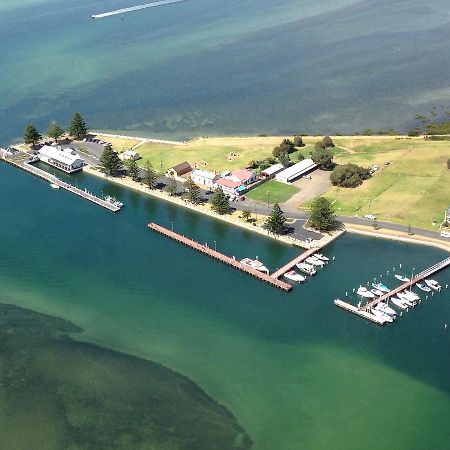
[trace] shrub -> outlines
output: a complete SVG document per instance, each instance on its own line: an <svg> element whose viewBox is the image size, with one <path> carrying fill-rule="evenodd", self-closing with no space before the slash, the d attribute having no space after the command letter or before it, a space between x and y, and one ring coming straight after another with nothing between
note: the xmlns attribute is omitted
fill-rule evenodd
<svg viewBox="0 0 450 450"><path fill-rule="evenodd" d="M333 185L338 186L349 188L357 187L365 180L371 177L369 169L364 168L353 164L348 164L335 167L330 177L330 180Z"/></svg>

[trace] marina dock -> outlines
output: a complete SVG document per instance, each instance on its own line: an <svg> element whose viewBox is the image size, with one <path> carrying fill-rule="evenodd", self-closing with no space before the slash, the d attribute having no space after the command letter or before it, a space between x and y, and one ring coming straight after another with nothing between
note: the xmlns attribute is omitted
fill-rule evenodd
<svg viewBox="0 0 450 450"><path fill-rule="evenodd" d="M286 273L294 268L298 263L302 262L310 256L317 252L319 248L313 248L307 250L300 255L289 262L281 268L279 269L275 272L271 274L271 277L278 279Z"/></svg>
<svg viewBox="0 0 450 450"><path fill-rule="evenodd" d="M31 164L32 161L29 155L23 152L19 151L13 156L6 157L5 153L1 150L0 155L1 159L11 165L19 168L52 184L75 194L112 212L116 212L120 211L121 207L105 200L87 191L74 186L61 180L55 176L43 170L36 167Z"/></svg>
<svg viewBox="0 0 450 450"><path fill-rule="evenodd" d="M148 224L148 228L163 235L198 251L206 255L224 263L232 267L248 274L273 286L287 292L291 290L292 286L272 276L242 264L241 262L233 257L230 257L210 248L209 246L201 244L193 240L154 223Z"/></svg>

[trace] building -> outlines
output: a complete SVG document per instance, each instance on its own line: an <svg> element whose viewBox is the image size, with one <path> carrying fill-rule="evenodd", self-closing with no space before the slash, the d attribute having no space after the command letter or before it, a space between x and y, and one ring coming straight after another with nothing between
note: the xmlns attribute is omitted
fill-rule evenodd
<svg viewBox="0 0 450 450"><path fill-rule="evenodd" d="M190 164L186 161L183 162L174 166L169 169L167 173L172 176L179 176L183 175L192 171L192 168Z"/></svg>
<svg viewBox="0 0 450 450"><path fill-rule="evenodd" d="M254 183L256 180L256 174L249 170L245 169L238 169L233 171L229 177L232 180L238 182L242 185L248 185Z"/></svg>
<svg viewBox="0 0 450 450"><path fill-rule="evenodd" d="M71 173L76 172L81 170L86 163L70 148L62 149L60 146L56 147L45 145L38 151L38 158L42 161L67 173Z"/></svg>
<svg viewBox="0 0 450 450"><path fill-rule="evenodd" d="M127 150L125 151L119 155L120 159L125 160L136 160L134 161L141 159L141 156L135 151L131 150Z"/></svg>
<svg viewBox="0 0 450 450"><path fill-rule="evenodd" d="M279 163L269 167L261 172L261 175L266 178L269 179L273 178L274 176L280 172L285 168L283 164Z"/></svg>
<svg viewBox="0 0 450 450"><path fill-rule="evenodd" d="M231 179L224 178L220 178L215 182L216 187L220 187L223 191L224 193L228 195L233 196L238 194L238 190L241 185L240 183L235 181Z"/></svg>
<svg viewBox="0 0 450 450"><path fill-rule="evenodd" d="M194 182L199 185L204 187L213 188L215 184L216 181L220 178L219 175L218 175L213 172L208 171L201 169L197 169L192 172L191 177Z"/></svg>
<svg viewBox="0 0 450 450"><path fill-rule="evenodd" d="M314 163L312 159L306 159L301 161L286 169L276 174L275 179L280 182L287 184L295 180L301 176L311 171L317 167L317 164Z"/></svg>

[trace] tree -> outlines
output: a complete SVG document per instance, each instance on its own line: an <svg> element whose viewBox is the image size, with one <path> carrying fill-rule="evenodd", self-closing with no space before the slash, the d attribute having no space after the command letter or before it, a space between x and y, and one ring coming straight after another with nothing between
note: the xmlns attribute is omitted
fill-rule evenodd
<svg viewBox="0 0 450 450"><path fill-rule="evenodd" d="M408 230L407 228L408 235L412 235L414 234L412 230L411 225L408 225Z"/></svg>
<svg viewBox="0 0 450 450"><path fill-rule="evenodd" d="M305 158L303 154L299 152L297 155L297 161L299 162L304 160Z"/></svg>
<svg viewBox="0 0 450 450"><path fill-rule="evenodd" d="M150 161L147 161L146 163L144 176L143 177L143 181L147 186L150 189L154 189L156 186L157 174Z"/></svg>
<svg viewBox="0 0 450 450"><path fill-rule="evenodd" d="M283 139L283 140L279 147L285 152L289 154L295 152L296 149L294 144L291 140L287 139Z"/></svg>
<svg viewBox="0 0 450 450"><path fill-rule="evenodd" d="M294 138L293 143L295 147L301 147L305 146L305 145L301 136L296 135Z"/></svg>
<svg viewBox="0 0 450 450"><path fill-rule="evenodd" d="M275 203L271 213L263 225L263 228L272 233L277 234L286 234L287 232L286 219L283 212L280 207L278 203Z"/></svg>
<svg viewBox="0 0 450 450"><path fill-rule="evenodd" d="M279 157L278 156L278 161L286 167L290 165L290 159L288 153L281 153Z"/></svg>
<svg viewBox="0 0 450 450"><path fill-rule="evenodd" d="M332 140L330 136L324 136L322 140L322 144L324 148L330 148L335 146L335 145Z"/></svg>
<svg viewBox="0 0 450 450"><path fill-rule="evenodd" d="M49 137L55 139L56 143L57 143L59 138L65 133L64 129L59 126L56 121L52 121L49 126L49 128L47 133Z"/></svg>
<svg viewBox="0 0 450 450"><path fill-rule="evenodd" d="M190 176L186 181L184 186L186 191L186 197L189 202L193 204L197 204L200 203L200 189L195 183Z"/></svg>
<svg viewBox="0 0 450 450"><path fill-rule="evenodd" d="M420 136L420 129L419 127L415 127L415 128L408 131L408 136L411 137L416 137Z"/></svg>
<svg viewBox="0 0 450 450"><path fill-rule="evenodd" d="M333 185L338 186L349 188L353 188L360 185L365 180L371 177L369 169L358 166L354 164L345 164L336 166L330 176L330 180Z"/></svg>
<svg viewBox="0 0 450 450"><path fill-rule="evenodd" d="M169 177L168 181L165 187L165 191L171 196L172 196L176 195L177 191L177 184L174 178L170 177Z"/></svg>
<svg viewBox="0 0 450 450"><path fill-rule="evenodd" d="M333 155L330 149L326 148L319 147L314 149L311 155L312 160L321 168L326 170L330 170L334 167L333 160Z"/></svg>
<svg viewBox="0 0 450 450"><path fill-rule="evenodd" d="M141 179L140 175L140 171L139 167L137 163L134 159L130 159L128 163L128 172L133 181L139 182Z"/></svg>
<svg viewBox="0 0 450 450"><path fill-rule="evenodd" d="M33 148L36 144L41 138L42 137L37 130L34 125L30 124L28 124L25 129L24 132L24 142L27 144L33 144Z"/></svg>
<svg viewBox="0 0 450 450"><path fill-rule="evenodd" d="M230 208L229 198L223 191L219 186L214 191L211 197L211 209L215 212L221 215L228 213Z"/></svg>
<svg viewBox="0 0 450 450"><path fill-rule="evenodd" d="M107 144L101 156L100 161L100 166L102 171L107 175L111 176L115 176L119 174L123 168L122 163L119 157L117 152L114 151L111 144Z"/></svg>
<svg viewBox="0 0 450 450"><path fill-rule="evenodd" d="M251 217L251 212L248 210L243 210L241 214L241 218L242 218L248 222L250 221Z"/></svg>
<svg viewBox="0 0 450 450"><path fill-rule="evenodd" d="M80 141L82 137L86 135L88 130L86 124L78 112L75 112L72 117L69 130L70 135L77 138Z"/></svg>
<svg viewBox="0 0 450 450"><path fill-rule="evenodd" d="M278 158L279 158L280 154L284 152L282 148L279 146L275 147L272 151L272 153L273 157Z"/></svg>
<svg viewBox="0 0 450 450"><path fill-rule="evenodd" d="M309 218L308 223L310 227L319 231L330 231L336 228L336 218L332 204L324 197L318 197L313 201L311 205Z"/></svg>

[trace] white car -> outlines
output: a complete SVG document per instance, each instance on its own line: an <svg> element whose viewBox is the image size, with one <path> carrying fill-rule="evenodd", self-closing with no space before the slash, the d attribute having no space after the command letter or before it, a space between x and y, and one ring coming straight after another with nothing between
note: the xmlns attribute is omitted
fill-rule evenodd
<svg viewBox="0 0 450 450"><path fill-rule="evenodd" d="M376 220L376 216L375 215L367 214L369 215L365 215L364 218L367 219L372 220Z"/></svg>
<svg viewBox="0 0 450 450"><path fill-rule="evenodd" d="M444 231L443 230L440 234L441 237L450 238L450 232Z"/></svg>

